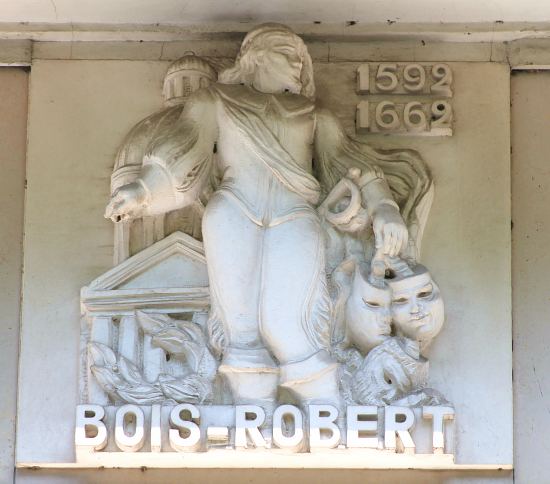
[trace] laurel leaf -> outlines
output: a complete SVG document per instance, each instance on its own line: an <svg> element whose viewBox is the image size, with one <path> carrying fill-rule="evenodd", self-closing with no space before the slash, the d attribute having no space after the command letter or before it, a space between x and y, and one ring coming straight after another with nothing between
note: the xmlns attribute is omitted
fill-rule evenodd
<svg viewBox="0 0 550 484"><path fill-rule="evenodd" d="M185 353L184 349L186 344L186 335L176 328L166 328L155 334L152 338L152 344L163 349L174 356L185 357Z"/></svg>
<svg viewBox="0 0 550 484"><path fill-rule="evenodd" d="M111 348L106 345L96 342L89 342L88 345L88 349L94 365L103 367L106 366L116 366L116 355Z"/></svg>
<svg viewBox="0 0 550 484"><path fill-rule="evenodd" d="M177 328L167 328L154 335L152 339L152 344L163 349L169 353L186 360L189 366L196 372L205 347L201 342L197 342L192 339L195 336Z"/></svg>
<svg viewBox="0 0 550 484"><path fill-rule="evenodd" d="M90 368L94 376L100 385L106 392L110 394L114 394L117 389L127 386L127 384L120 375L114 372L108 367L103 367L92 365Z"/></svg>
<svg viewBox="0 0 550 484"><path fill-rule="evenodd" d="M185 343L183 351L184 351L187 363L190 365L195 372L199 372L199 367L204 354L207 350L206 339L202 328L195 323L188 321L176 321L177 326L185 336Z"/></svg>
<svg viewBox="0 0 550 484"><path fill-rule="evenodd" d="M136 311L136 318L142 329L144 333L153 335L162 330L169 327L174 327L174 320L167 315L161 314L153 314L147 313L143 311Z"/></svg>
<svg viewBox="0 0 550 484"><path fill-rule="evenodd" d="M137 366L129 360L122 356L119 356L118 366L120 373L125 380L131 384L136 385L140 385L144 380L143 376Z"/></svg>
<svg viewBox="0 0 550 484"><path fill-rule="evenodd" d="M202 377L208 380L212 381L215 377L217 372L218 366L218 362L212 354L208 349L209 348L204 348L203 351L202 356L197 367L196 372Z"/></svg>
<svg viewBox="0 0 550 484"><path fill-rule="evenodd" d="M128 403L132 403L138 405L144 405L156 403L159 403L165 400L163 392L156 386L143 381L140 385L132 386L125 388L117 389L116 394L123 400Z"/></svg>
<svg viewBox="0 0 550 484"><path fill-rule="evenodd" d="M188 336L189 340L193 341L197 343L206 343L205 336L202 327L195 323L191 321L183 320L174 320L175 323L178 328Z"/></svg>
<svg viewBox="0 0 550 484"><path fill-rule="evenodd" d="M212 400L212 386L211 382L196 374L190 375L183 379L178 379L170 375L163 374L159 376L159 383L165 395L179 403L188 403L199 404Z"/></svg>

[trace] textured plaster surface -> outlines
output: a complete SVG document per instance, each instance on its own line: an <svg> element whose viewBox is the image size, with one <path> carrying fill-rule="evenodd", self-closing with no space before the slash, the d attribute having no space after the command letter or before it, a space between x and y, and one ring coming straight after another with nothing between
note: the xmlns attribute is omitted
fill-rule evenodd
<svg viewBox="0 0 550 484"><path fill-rule="evenodd" d="M17 359L19 343L19 323L20 309L23 221L27 103L27 91L28 75L24 70L17 68L0 68L0 166L2 171L0 177L0 342L0 386L2 390L0 400L0 482L11 482L14 463L17 373Z"/></svg>
<svg viewBox="0 0 550 484"><path fill-rule="evenodd" d="M550 335L548 320L550 305L548 293L548 273L550 269L550 224L548 218L548 207L550 203L550 166L548 160L550 141L548 134L550 103L550 73L518 73L513 76L511 85L512 101L512 144L513 148L512 167L512 199L513 241L512 248L514 323L514 380L515 390L514 407L515 421L514 425L516 482L523 483L547 482L548 478L547 457L550 450L547 434L550 423L550 355L547 348Z"/></svg>

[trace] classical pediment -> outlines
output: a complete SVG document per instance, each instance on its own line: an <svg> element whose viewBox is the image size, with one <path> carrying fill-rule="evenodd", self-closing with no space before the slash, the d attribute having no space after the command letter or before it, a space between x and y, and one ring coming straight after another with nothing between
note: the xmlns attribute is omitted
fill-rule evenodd
<svg viewBox="0 0 550 484"><path fill-rule="evenodd" d="M208 277L203 246L201 242L181 232L176 232L129 258L97 278L81 289L81 298L83 305L90 309L97 303L102 307L134 307L146 306L153 302L155 306L165 300L176 300L203 301L208 294Z"/></svg>
<svg viewBox="0 0 550 484"><path fill-rule="evenodd" d="M187 287L208 286L208 279L204 251L202 243L181 232L176 232L129 258L91 282L88 287L95 290L136 289Z"/></svg>

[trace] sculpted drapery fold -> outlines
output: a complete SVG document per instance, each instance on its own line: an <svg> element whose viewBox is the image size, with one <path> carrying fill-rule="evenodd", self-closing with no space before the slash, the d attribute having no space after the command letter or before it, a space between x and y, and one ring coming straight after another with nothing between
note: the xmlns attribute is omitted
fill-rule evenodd
<svg viewBox="0 0 550 484"><path fill-rule="evenodd" d="M360 169L362 173L372 173L372 178L362 179L365 185L376 179L385 178L391 193L385 193L385 188L381 187L378 195L380 202L397 204L409 231L409 247L404 250L403 257L413 261L418 259L423 231L433 199L433 184L428 168L419 154L413 150L377 150L362 142L347 135L339 120L327 110L318 110L316 118L315 157L314 166L323 189L323 196L326 196L347 173L350 168Z"/></svg>
<svg viewBox="0 0 550 484"><path fill-rule="evenodd" d="M317 179L299 167L258 115L221 86L201 90L192 95L178 118L160 130L146 149L141 177L149 195L148 214L162 213L192 204L208 188L216 184L216 177L214 148L217 136L217 103L222 106L225 114L239 130L243 138L281 183L302 196L312 204L318 203L347 173L350 168L360 168L364 183L385 179L390 189L387 193L383 181L376 193L379 203L397 203L409 230L410 242L406 257L414 260L418 258L422 233L432 201L433 187L429 172L422 158L414 150L377 150L347 135L338 119L328 111L317 108L315 115L314 169ZM171 120L178 111L173 108L165 116ZM301 109L313 109L313 105L304 105ZM254 132L254 140L249 138Z"/></svg>
<svg viewBox="0 0 550 484"><path fill-rule="evenodd" d="M148 214L162 213L189 205L196 201L211 182L215 144L217 135L217 127L215 107L215 101L209 90L202 89L189 98L180 116L174 124L160 133L150 144L144 157L141 180L147 191L147 206Z"/></svg>

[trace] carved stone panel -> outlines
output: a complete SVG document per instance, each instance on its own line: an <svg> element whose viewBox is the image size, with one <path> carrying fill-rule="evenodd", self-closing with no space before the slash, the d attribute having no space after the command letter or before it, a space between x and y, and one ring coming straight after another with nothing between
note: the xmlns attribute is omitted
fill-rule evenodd
<svg viewBox="0 0 550 484"><path fill-rule="evenodd" d="M81 404L77 410L76 456L85 462L91 451L143 451L145 422L162 427L162 415L170 409L168 449L151 440L150 451L206 451L212 446L278 448L300 453L341 446L351 449L365 447L415 454L416 446L410 432L416 420L434 419L431 453L452 455L452 445L439 435L455 411L442 394L430 387L425 352L443 326L444 312L440 291L427 269L418 263L422 238L435 190L429 170L419 154L410 150L385 152L348 137L336 115L316 105L312 63L303 41L284 25L266 24L248 33L234 65L218 74L206 60L189 55L168 69L164 93L170 106L134 126L119 152L112 179L112 194L104 215L115 222L115 250L119 264L82 290L83 315ZM183 229L164 238L166 213L196 207ZM143 249L130 256L135 230L141 230ZM109 446L108 422L114 425L115 442ZM381 422L365 426L361 423L368 414ZM133 424L133 437L128 437L128 417ZM194 227L203 222L199 241ZM92 437L80 428L96 428Z"/></svg>
<svg viewBox="0 0 550 484"><path fill-rule="evenodd" d="M488 111L473 128L475 96L466 75L492 78L499 89L484 94L495 113L505 84L498 66L452 64L454 137L432 139L371 133L354 136L357 68L365 62L311 65L302 42L281 25L251 31L236 62L187 56L170 71L177 102L161 106L161 78L168 65L159 63L120 65L97 62L76 66L44 63L35 67L37 80L61 72L69 79L82 79L82 69L108 99L94 98L103 119L113 110L120 110L111 125L75 126L75 139L56 140L54 151L66 147L66 158L83 160L76 173L58 152L42 152L35 141L30 146L27 241L43 237L49 253L27 251L22 339L19 460L22 466L46 461L96 466L226 466L449 468L476 463L496 465L508 464L506 288L506 202L500 195L506 157L500 149L505 122L492 125ZM66 132L71 110L58 93L37 93L29 127L52 106L39 99L56 99ZM39 211L39 180L48 174L51 188L61 198L51 201L58 221ZM37 408L61 434L50 447L43 445L44 436L32 430ZM143 96L124 96L118 68L133 88L143 78ZM78 289L81 285L80 371L76 382L76 362L78 321ZM502 439L495 441L487 431L501 421ZM190 76L190 64L205 82L177 81ZM101 177L92 174L92 160L102 160ZM52 231L36 231L41 216ZM106 178L115 158L110 194ZM494 271L498 279L489 284L484 275ZM43 387L29 387L33 378L44 382ZM145 100L134 109L129 97ZM97 113L77 110L90 119ZM50 388L63 388L53 398ZM109 94L122 100L118 108ZM51 113L54 127L62 122ZM496 408L490 398L505 402ZM44 173L42 158L50 162Z"/></svg>

